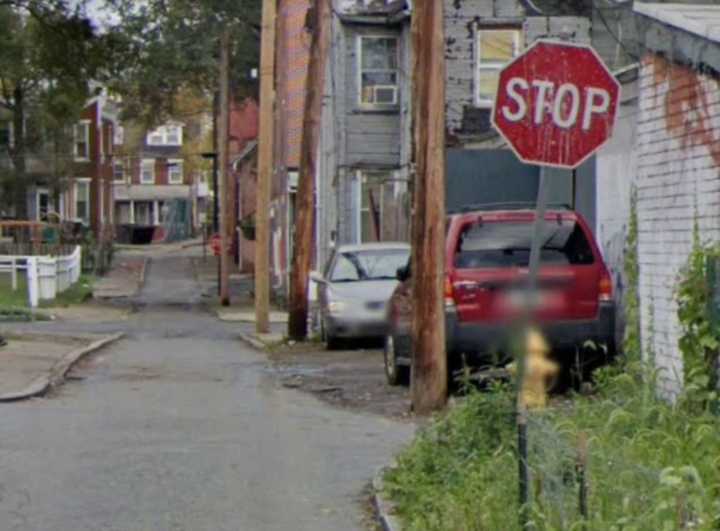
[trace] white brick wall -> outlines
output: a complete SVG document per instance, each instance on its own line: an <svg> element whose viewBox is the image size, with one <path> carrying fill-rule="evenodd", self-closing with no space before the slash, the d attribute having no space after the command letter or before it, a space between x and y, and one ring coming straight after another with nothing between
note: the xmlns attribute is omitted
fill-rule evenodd
<svg viewBox="0 0 720 531"><path fill-rule="evenodd" d="M682 379L682 362L678 344L680 333L675 295L679 272L685 264L692 245L693 222L697 218L703 241L720 241L720 114L720 80L700 74L685 66L669 63L661 57L649 54L643 60L640 82L640 101L637 125L637 171L641 316L643 327L643 345L646 351L651 347L658 367L662 368L661 389L671 396L679 390ZM650 334L651 307L654 314L653 324L654 334Z"/></svg>

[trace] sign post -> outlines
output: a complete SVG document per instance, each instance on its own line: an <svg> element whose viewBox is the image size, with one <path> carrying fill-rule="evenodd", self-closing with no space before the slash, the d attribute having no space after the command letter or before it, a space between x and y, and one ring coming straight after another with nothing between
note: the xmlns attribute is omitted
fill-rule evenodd
<svg viewBox="0 0 720 531"><path fill-rule="evenodd" d="M547 183L546 166L573 170L583 163L610 138L619 102L620 85L593 49L585 45L547 40L539 40L501 71L492 118L493 124L521 161L540 166L540 173L526 288L526 325L532 320L538 281L547 203ZM516 411L519 459L520 523L524 530L529 526L530 488L527 427L528 417L527 407L518 392ZM525 358L521 355L517 361L518 390L520 391L525 374Z"/></svg>

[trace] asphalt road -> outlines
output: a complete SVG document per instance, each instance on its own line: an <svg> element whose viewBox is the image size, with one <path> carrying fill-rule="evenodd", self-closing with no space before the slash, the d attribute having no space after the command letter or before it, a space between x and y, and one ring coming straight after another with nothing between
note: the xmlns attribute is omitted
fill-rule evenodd
<svg viewBox="0 0 720 531"><path fill-rule="evenodd" d="M306 394L280 386L264 354L246 348L236 337L236 330L203 312L188 258L169 256L152 260L143 292L136 302L140 310L125 322L82 326L54 323L32 325L50 330L126 331L126 338L94 356L74 371L71 379L51 397L1 406L0 451L0 530L5 531L186 531L343 530L365 529L362 493L376 468L388 462L397 449L411 437L413 426L379 416L363 415L329 406Z"/></svg>

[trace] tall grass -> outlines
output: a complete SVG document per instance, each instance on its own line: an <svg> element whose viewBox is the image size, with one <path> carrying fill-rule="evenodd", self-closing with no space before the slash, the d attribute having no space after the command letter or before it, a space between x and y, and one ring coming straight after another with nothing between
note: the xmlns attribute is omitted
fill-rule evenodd
<svg viewBox="0 0 720 531"><path fill-rule="evenodd" d="M659 399L654 387L655 374L637 365L622 369L606 369L599 374L597 391L592 397L576 396L571 400L555 400L552 408L533 414L529 426L533 493L532 520L536 529L648 530L699 529L720 529L720 435L718 418L706 412L691 415L681 406ZM398 458L398 467L386 473L386 490L395 503L408 530L506 530L519 528L516 453L512 394L500 387L489 393L472 392L462 403L422 432ZM587 439L588 518L584 521L577 508L579 485L575 467L579 439Z"/></svg>

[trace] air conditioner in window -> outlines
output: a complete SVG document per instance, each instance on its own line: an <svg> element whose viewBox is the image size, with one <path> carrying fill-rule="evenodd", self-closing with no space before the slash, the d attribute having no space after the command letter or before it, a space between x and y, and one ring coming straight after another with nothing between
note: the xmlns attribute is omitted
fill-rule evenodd
<svg viewBox="0 0 720 531"><path fill-rule="evenodd" d="M374 88L374 102L377 104L390 104L392 105L397 104L397 96L398 90L396 86L390 85L376 85Z"/></svg>

